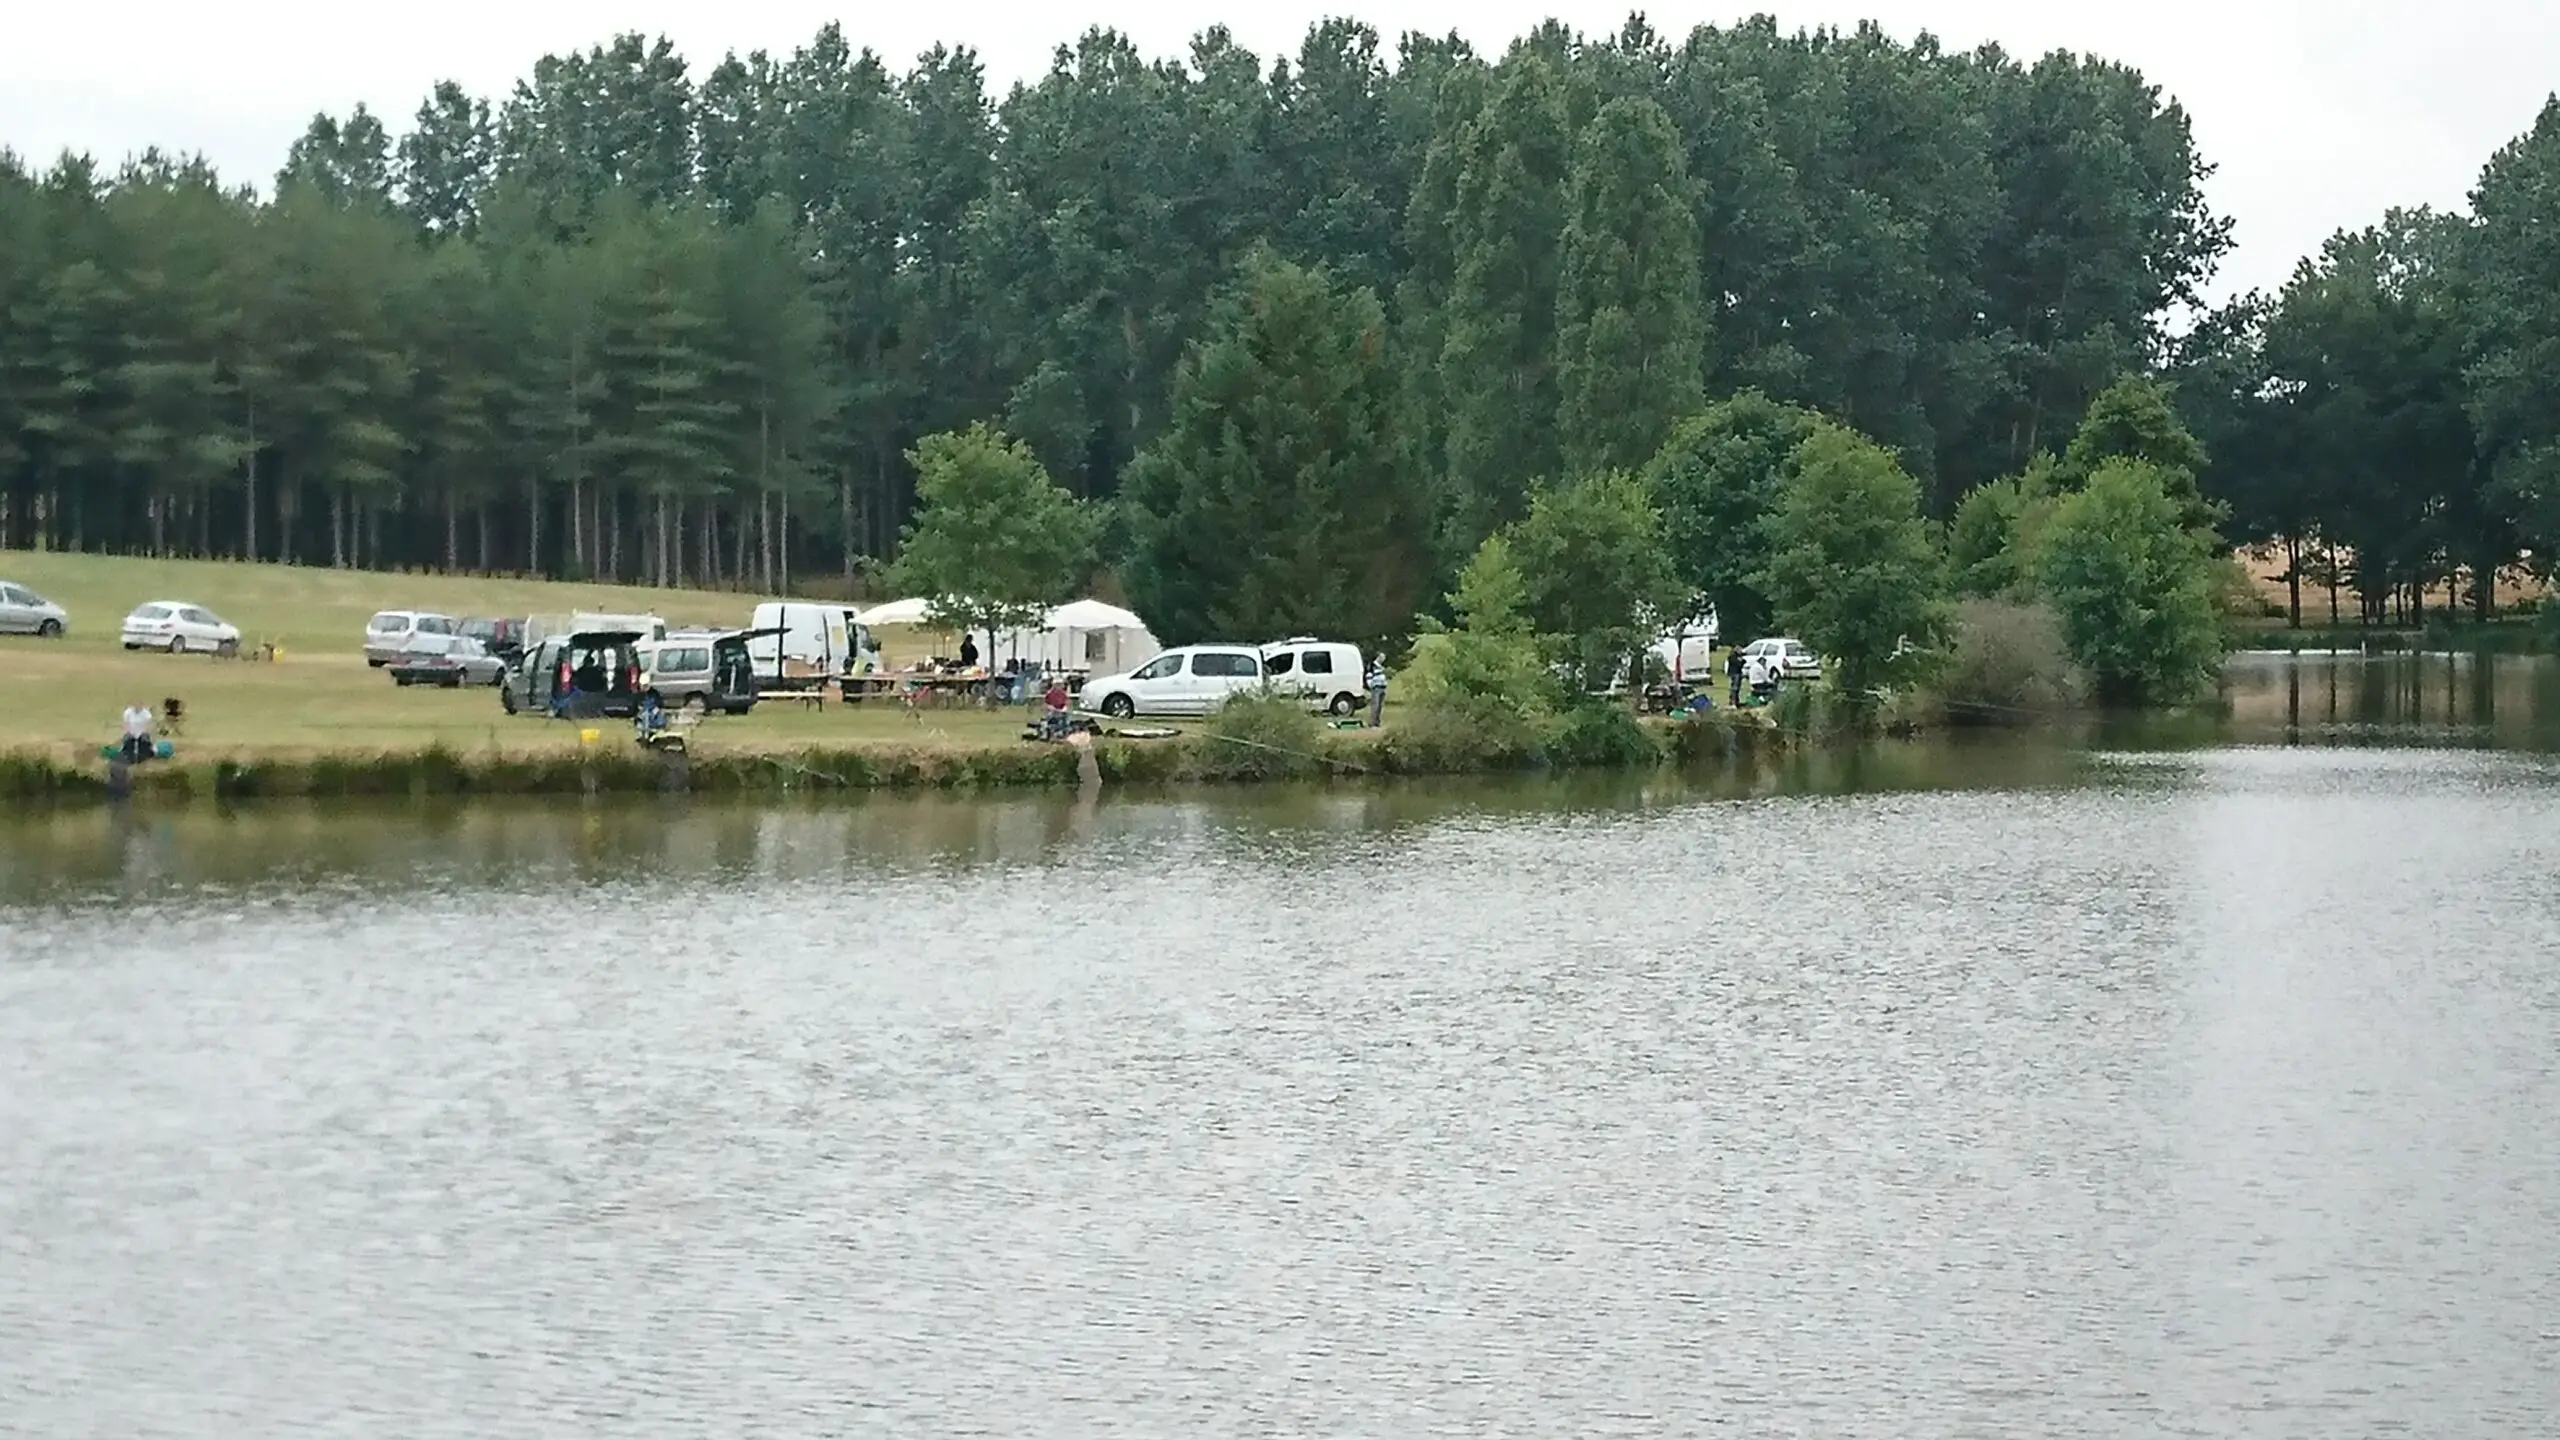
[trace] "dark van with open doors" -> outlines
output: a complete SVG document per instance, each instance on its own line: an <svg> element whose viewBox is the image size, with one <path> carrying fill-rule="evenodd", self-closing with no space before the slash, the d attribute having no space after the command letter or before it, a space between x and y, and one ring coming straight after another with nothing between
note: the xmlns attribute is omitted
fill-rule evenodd
<svg viewBox="0 0 2560 1440"><path fill-rule="evenodd" d="M662 707L670 710L685 709L743 715L752 709L760 692L749 650L750 642L782 634L778 628L737 631L672 631L662 640L642 642L639 648L642 666L641 688L644 695L656 695Z"/></svg>
<svg viewBox="0 0 2560 1440"><path fill-rule="evenodd" d="M638 631L582 631L545 639L527 651L501 684L501 704L508 714L530 713L558 718L631 717L639 707L641 666L637 646L642 637Z"/></svg>

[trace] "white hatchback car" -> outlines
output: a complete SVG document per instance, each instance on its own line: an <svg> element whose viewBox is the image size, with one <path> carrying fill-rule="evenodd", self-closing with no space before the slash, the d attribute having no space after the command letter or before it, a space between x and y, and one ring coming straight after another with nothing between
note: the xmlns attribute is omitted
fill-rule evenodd
<svg viewBox="0 0 2560 1440"><path fill-rule="evenodd" d="M1132 672L1087 681L1078 698L1079 707L1119 719L1139 715L1206 715L1235 694L1261 688L1265 670L1259 648L1235 645L1196 645L1167 650Z"/></svg>
<svg viewBox="0 0 2560 1440"><path fill-rule="evenodd" d="M1789 679L1819 679L1822 672L1819 657L1800 640L1789 638L1765 638L1754 641L1741 652L1746 662L1754 658L1773 658L1780 664L1782 677Z"/></svg>
<svg viewBox="0 0 2560 1440"><path fill-rule="evenodd" d="M191 651L221 653L237 649L241 636L238 629L202 607L183 601L154 601L137 607L122 623L121 640L126 650L161 649L176 654Z"/></svg>

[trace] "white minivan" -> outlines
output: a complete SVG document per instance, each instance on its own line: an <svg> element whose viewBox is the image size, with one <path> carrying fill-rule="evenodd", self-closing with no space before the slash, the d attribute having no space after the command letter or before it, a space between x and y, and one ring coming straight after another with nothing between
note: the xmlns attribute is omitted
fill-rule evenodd
<svg viewBox="0 0 2560 1440"><path fill-rule="evenodd" d="M1119 719L1139 715L1206 715L1237 693L1258 689L1264 681L1263 655L1258 647L1234 645L1194 645L1167 650L1131 673L1088 680L1079 694L1079 707Z"/></svg>
<svg viewBox="0 0 2560 1440"><path fill-rule="evenodd" d="M1365 674L1362 654L1356 646L1341 642L1329 642L1301 636L1261 646L1266 679L1273 690L1298 696L1312 706L1337 716L1354 715L1362 704Z"/></svg>
<svg viewBox="0 0 2560 1440"><path fill-rule="evenodd" d="M453 648L453 639L459 632L458 623L451 617L434 612L382 611L369 618L365 629L364 652L368 665L379 668L406 658L421 658L445 655Z"/></svg>

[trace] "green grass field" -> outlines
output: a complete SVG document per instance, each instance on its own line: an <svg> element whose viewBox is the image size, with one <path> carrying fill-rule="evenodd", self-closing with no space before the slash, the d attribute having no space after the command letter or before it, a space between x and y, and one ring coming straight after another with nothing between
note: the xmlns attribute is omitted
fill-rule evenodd
<svg viewBox="0 0 2560 1440"><path fill-rule="evenodd" d="M0 578L37 591L70 611L69 635L57 641L0 635L0 747L75 758L113 740L122 708L137 701L157 710L166 696L184 699L188 715L181 743L187 759L398 750L440 742L459 751L495 747L515 754L577 747L576 726L504 715L493 689L404 688L362 662L362 632L367 617L382 609L430 609L456 615L521 615L586 610L657 613L673 624L742 624L757 596L489 578L418 575L283 566L0 551ZM871 742L974 745L1011 741L1022 723L1023 711L958 709L908 713L895 703L856 706L760 705L750 716L707 720L701 745L766 752ZM246 646L274 643L282 653L277 663L126 652L118 641L119 622L136 604L179 599L204 606L241 629ZM931 634L884 635L892 664L935 647Z"/></svg>

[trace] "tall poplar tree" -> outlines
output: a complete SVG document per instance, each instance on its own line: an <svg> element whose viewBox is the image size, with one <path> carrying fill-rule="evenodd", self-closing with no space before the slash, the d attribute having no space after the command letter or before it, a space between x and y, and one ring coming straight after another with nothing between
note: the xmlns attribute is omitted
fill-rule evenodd
<svg viewBox="0 0 2560 1440"><path fill-rule="evenodd" d="M1576 472L1636 467L1649 459L1677 420L1699 399L1702 331L1694 202L1677 134L1661 108L1648 98L1615 99L1602 106L1579 139L1565 235L1558 326L1561 447L1565 464Z"/></svg>
<svg viewBox="0 0 2560 1440"><path fill-rule="evenodd" d="M1558 475L1556 353L1557 280L1571 149L1563 86L1549 62L1534 53L1520 53L1503 62L1491 100L1465 132L1452 226L1454 265L1439 380L1446 413L1448 487L1442 524L1448 553L1470 553L1482 536L1524 514L1533 480Z"/></svg>

